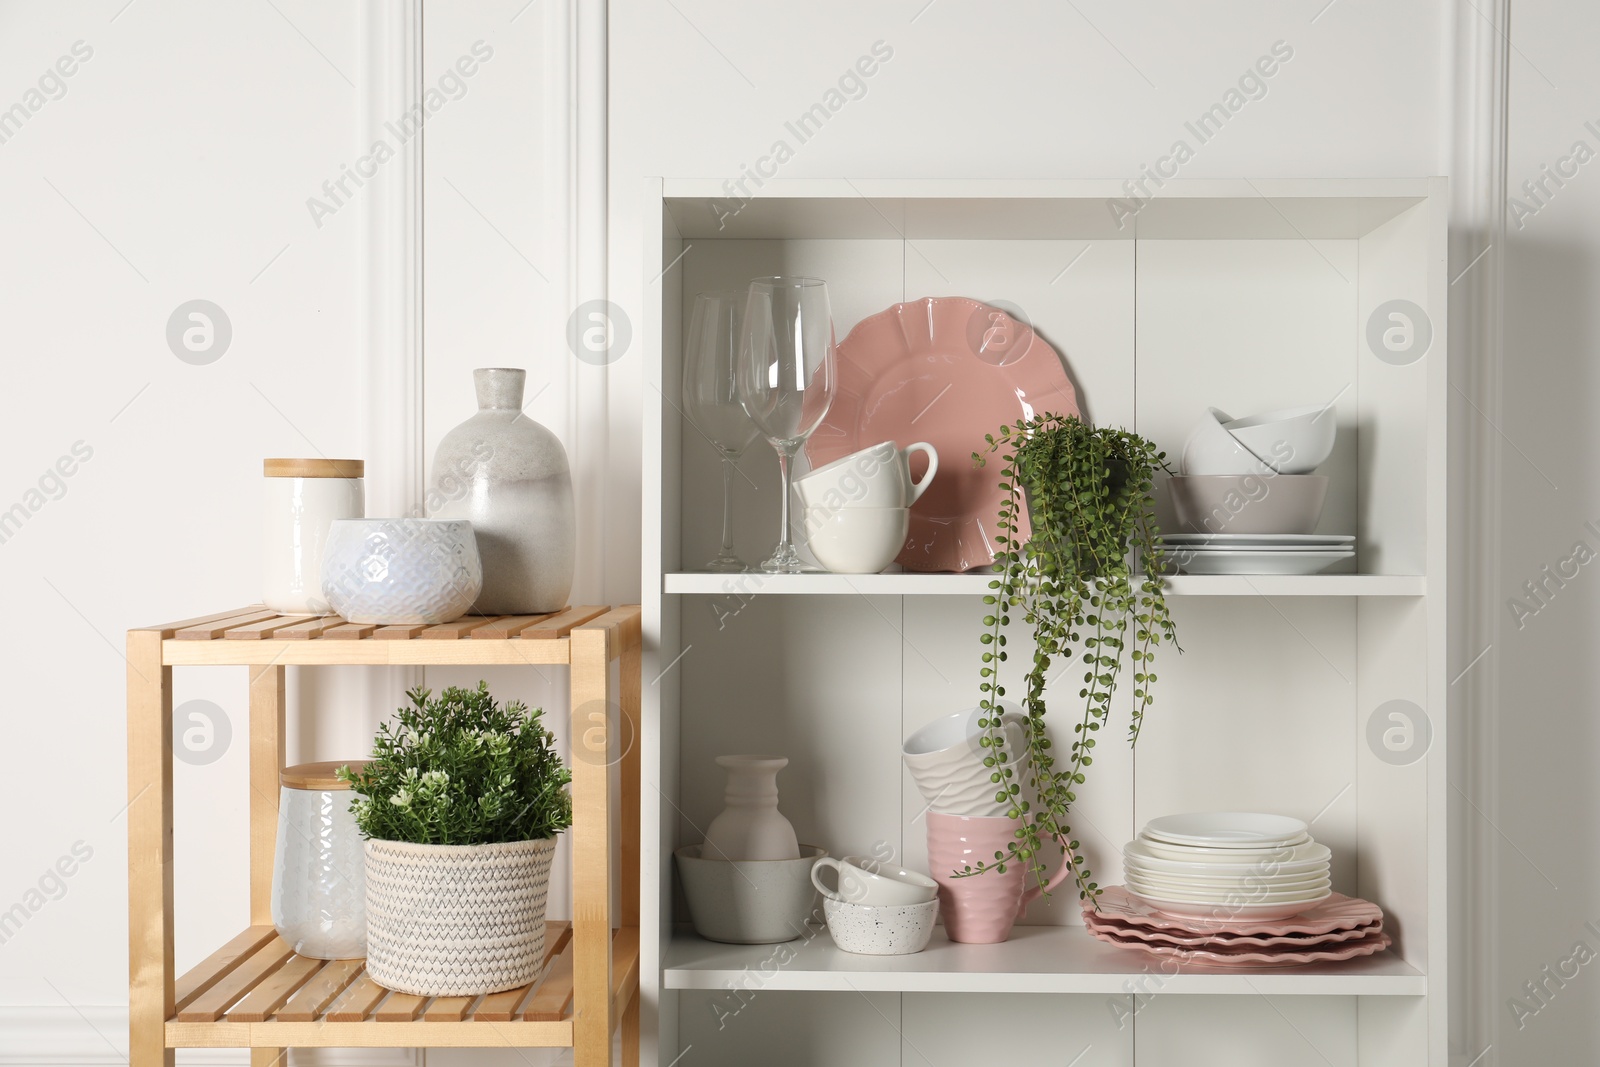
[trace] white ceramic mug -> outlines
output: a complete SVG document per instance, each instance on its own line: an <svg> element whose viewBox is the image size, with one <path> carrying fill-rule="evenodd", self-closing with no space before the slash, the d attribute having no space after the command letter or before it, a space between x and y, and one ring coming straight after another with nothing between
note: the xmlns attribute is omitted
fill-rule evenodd
<svg viewBox="0 0 1600 1067"><path fill-rule="evenodd" d="M937 897L938 884L926 875L888 865L867 857L846 857L841 860L823 855L811 867L811 879L816 888L826 897L855 904L875 906L902 906L925 903ZM833 867L837 876L837 889L824 885L819 874L824 867Z"/></svg>
<svg viewBox="0 0 1600 1067"><path fill-rule="evenodd" d="M844 507L836 509L809 508L804 512L807 543L818 562L830 572L863 574L878 573L891 564L905 548L909 527L909 508Z"/></svg>
<svg viewBox="0 0 1600 1067"><path fill-rule="evenodd" d="M857 452L812 471L795 480L794 486L806 508L831 509L863 507L908 508L926 491L938 470L938 456L934 446L926 442L916 442L902 449L889 440ZM920 481L912 481L909 462L911 454L921 451L928 456L928 468Z"/></svg>
<svg viewBox="0 0 1600 1067"><path fill-rule="evenodd" d="M907 737L902 750L903 759L918 788L934 812L973 817L1007 816L1011 805L997 802L998 787L991 779L993 769L983 764L992 751L979 743L984 732L978 723L985 713L975 708L938 719ZM1024 757L1025 719L1019 707L1001 701L1002 728L1008 762L1019 766Z"/></svg>

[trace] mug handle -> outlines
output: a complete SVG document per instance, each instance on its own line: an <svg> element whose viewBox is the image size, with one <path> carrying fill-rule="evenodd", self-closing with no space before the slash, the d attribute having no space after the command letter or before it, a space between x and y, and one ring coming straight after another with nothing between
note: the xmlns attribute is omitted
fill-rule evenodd
<svg viewBox="0 0 1600 1067"><path fill-rule="evenodd" d="M842 896L838 891L827 888L822 882L819 876L820 869L827 867L834 869L837 878L839 874L840 861L831 857L823 856L816 860L811 869L810 874L811 881L817 890L825 897L837 900L843 900Z"/></svg>
<svg viewBox="0 0 1600 1067"><path fill-rule="evenodd" d="M911 495L907 506L916 502L929 486L938 469L938 455L936 449L928 442L916 442L903 449L902 454L906 456L909 465L909 456L914 452L920 451L926 453L929 463L928 468L921 480L913 483Z"/></svg>
<svg viewBox="0 0 1600 1067"><path fill-rule="evenodd" d="M1063 841L1057 840L1063 847L1062 867L1049 879L1043 888L1034 883L1025 890L1017 912L1017 918L1021 919L1030 903L1041 896L1046 891L1053 891L1072 874L1071 857Z"/></svg>

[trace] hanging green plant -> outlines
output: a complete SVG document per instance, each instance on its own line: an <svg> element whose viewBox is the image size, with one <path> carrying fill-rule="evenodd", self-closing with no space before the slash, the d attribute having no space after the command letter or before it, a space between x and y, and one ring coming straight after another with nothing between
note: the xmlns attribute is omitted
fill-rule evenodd
<svg viewBox="0 0 1600 1067"><path fill-rule="evenodd" d="M1135 744L1153 693L1155 649L1163 640L1176 645L1175 629L1164 598L1162 550L1154 517L1153 482L1156 469L1168 469L1163 452L1142 436L1123 430L1091 427L1076 417L1045 413L1001 428L973 458L982 467L990 454L1001 454L1001 490L1007 494L999 519L997 574L984 601L980 724L998 799L1022 825L1008 851L963 873L975 875L1021 863L1043 889L1049 878L1041 858L1044 844L1053 840L1065 847L1081 898L1093 900L1100 892L1067 823L1070 809L1093 761L1096 734L1108 722L1112 698L1126 662L1132 662L1133 708L1128 741ZM1033 660L1024 678L1025 752L1007 753L1002 725L1000 666L1007 658L1005 627L1016 612L1033 629ZM1083 667L1082 718L1074 724L1070 752L1060 766L1047 733L1046 687L1053 663L1081 652ZM1021 508L1027 508L1032 532L1024 542L1018 532ZM1143 574L1133 573L1130 549L1143 561Z"/></svg>

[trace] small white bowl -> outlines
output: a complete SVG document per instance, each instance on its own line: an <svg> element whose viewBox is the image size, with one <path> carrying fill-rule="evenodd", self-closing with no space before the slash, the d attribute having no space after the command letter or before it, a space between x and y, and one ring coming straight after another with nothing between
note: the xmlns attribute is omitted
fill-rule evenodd
<svg viewBox="0 0 1600 1067"><path fill-rule="evenodd" d="M391 518L337 520L331 523L324 549L321 576L323 593L334 610L349 622L372 624L435 624L453 621L469 610L482 589L482 568L472 524L464 520Z"/></svg>
<svg viewBox="0 0 1600 1067"><path fill-rule="evenodd" d="M877 906L851 903L831 897L824 897L824 910L829 930L837 946L845 952L870 955L903 955L922 951L930 941L937 916L939 903L937 899L918 904Z"/></svg>
<svg viewBox="0 0 1600 1067"><path fill-rule="evenodd" d="M904 548L909 528L909 508L842 507L837 509L808 508L805 513L805 525L809 546L819 563L833 573L877 573L890 565Z"/></svg>
<svg viewBox="0 0 1600 1067"><path fill-rule="evenodd" d="M1207 413L1193 428L1182 449L1180 463L1181 473L1188 475L1225 475L1240 476L1260 472L1264 469L1261 460L1223 427L1232 417L1216 408L1208 408Z"/></svg>
<svg viewBox="0 0 1600 1067"><path fill-rule="evenodd" d="M1328 404L1268 412L1235 420L1224 420L1221 426L1256 458L1280 474L1309 474L1330 457L1337 434L1337 414Z"/></svg>

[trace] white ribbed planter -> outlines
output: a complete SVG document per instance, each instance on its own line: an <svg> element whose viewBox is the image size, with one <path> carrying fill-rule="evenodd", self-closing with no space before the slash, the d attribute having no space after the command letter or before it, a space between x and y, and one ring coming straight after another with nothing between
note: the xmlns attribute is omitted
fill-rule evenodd
<svg viewBox="0 0 1600 1067"><path fill-rule="evenodd" d="M425 845L373 839L366 841L367 973L375 982L390 989L422 996L468 996L515 988L537 979L544 954L546 898L556 841L551 839L477 845Z"/></svg>

